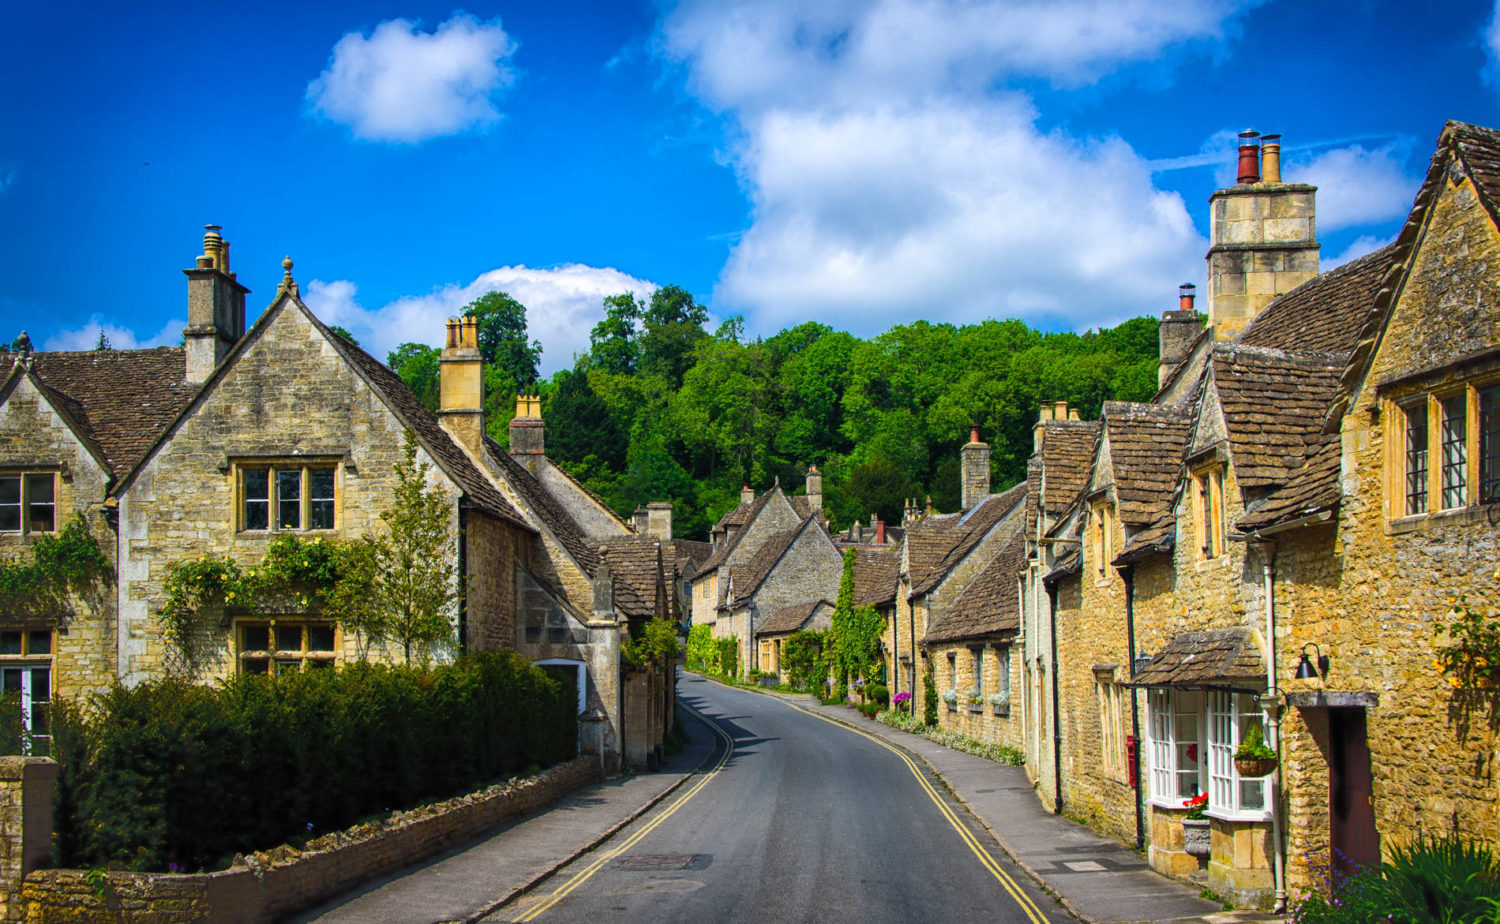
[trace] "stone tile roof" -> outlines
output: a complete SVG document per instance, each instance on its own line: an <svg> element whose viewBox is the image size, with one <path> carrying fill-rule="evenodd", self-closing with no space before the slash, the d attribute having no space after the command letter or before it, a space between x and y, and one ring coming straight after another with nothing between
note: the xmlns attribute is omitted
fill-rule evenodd
<svg viewBox="0 0 1500 924"><path fill-rule="evenodd" d="M987 637L1003 633L1013 633L1019 630L1019 598L1017 586L1018 576L1025 567L1026 555L1026 538L1024 530L1019 529L1002 547L999 553L969 585L941 618L928 629L925 638L927 642L944 642Z"/></svg>
<svg viewBox="0 0 1500 924"><path fill-rule="evenodd" d="M1400 251L1393 243L1321 275L1274 299L1241 332L1235 342L1244 345L1308 352L1347 353L1352 350L1382 282Z"/></svg>
<svg viewBox="0 0 1500 924"><path fill-rule="evenodd" d="M517 462L493 439L485 437L485 448L492 462L503 471L508 482L585 573L592 576L597 569L599 561L597 547L562 505L524 466Z"/></svg>
<svg viewBox="0 0 1500 924"><path fill-rule="evenodd" d="M193 399L199 386L185 382L186 361L183 347L162 347L153 349L73 352L40 352L30 354L31 371L88 446L99 456L114 477L119 478L139 462ZM9 369L20 354L0 351L0 368Z"/></svg>
<svg viewBox="0 0 1500 924"><path fill-rule="evenodd" d="M1053 568L1043 575L1043 582L1049 584L1055 583L1062 578L1072 575L1078 574L1081 570L1082 557L1081 548L1074 547L1055 560Z"/></svg>
<svg viewBox="0 0 1500 924"><path fill-rule="evenodd" d="M995 525L1025 500L1026 485L1022 482L1001 494L991 494L961 516L954 515L944 529L934 530L928 539L924 540L923 561L932 563L919 576L914 562L911 566L911 597L931 592L959 562L963 560ZM940 548L943 554L936 555Z"/></svg>
<svg viewBox="0 0 1500 924"><path fill-rule="evenodd" d="M598 552L608 565L614 584L614 598L617 611L632 619L649 619L655 617L659 586L662 576L662 563L659 543L655 540L641 537L629 536L608 539L601 543Z"/></svg>
<svg viewBox="0 0 1500 924"><path fill-rule="evenodd" d="M1168 406L1121 402L1105 402L1101 415L1109 441L1109 454L1112 465L1118 518L1126 524L1143 525L1156 521L1169 511L1179 474L1191 418L1185 410Z"/></svg>
<svg viewBox="0 0 1500 924"><path fill-rule="evenodd" d="M1310 453L1323 444L1323 423L1347 359L1347 354L1298 353L1232 344L1217 344L1211 360L1214 380L1223 413L1237 480L1242 488L1258 489L1280 485L1305 463Z"/></svg>
<svg viewBox="0 0 1500 924"><path fill-rule="evenodd" d="M714 551L711 543L696 540L674 539L671 544L678 573L686 573L684 565L691 564L695 572L702 570L703 563L707 561Z"/></svg>
<svg viewBox="0 0 1500 924"><path fill-rule="evenodd" d="M775 489L764 493L748 503L743 503L725 515L714 527L715 533L733 526L734 530L733 536L721 541L719 546L700 567L700 573L709 571L723 564L742 539L748 525L766 504L774 493Z"/></svg>
<svg viewBox="0 0 1500 924"><path fill-rule="evenodd" d="M1054 514L1065 511L1088 483L1095 442L1099 432L1100 421L1045 421L1042 455L1043 478L1041 500L1045 513Z"/></svg>
<svg viewBox="0 0 1500 924"><path fill-rule="evenodd" d="M1184 633L1174 637L1129 684L1134 686L1149 687L1230 687L1246 690L1259 690L1265 687L1265 670L1259 646L1249 628L1235 628Z"/></svg>
<svg viewBox="0 0 1500 924"><path fill-rule="evenodd" d="M1235 523L1236 530L1251 532L1334 508L1342 500L1341 479L1341 442L1337 434L1325 435L1320 447L1308 458L1303 467L1287 479L1287 483L1257 503Z"/></svg>
<svg viewBox="0 0 1500 924"><path fill-rule="evenodd" d="M1156 521L1130 535L1127 539L1124 548L1111 564L1125 564L1141 560L1152 555L1170 553L1175 546L1176 530L1175 513L1171 512L1171 500L1168 504L1169 512Z"/></svg>
<svg viewBox="0 0 1500 924"><path fill-rule="evenodd" d="M755 633L757 637L773 635L789 634L801 630L822 606L832 606L832 602L822 599L794 604L771 611L757 628Z"/></svg>
<svg viewBox="0 0 1500 924"><path fill-rule="evenodd" d="M1043 466L1040 459L1034 458L1028 462L1026 484L1027 484L1026 521L1025 528L1028 534L1033 534L1037 526L1043 479Z"/></svg>
<svg viewBox="0 0 1500 924"><path fill-rule="evenodd" d="M877 549L858 548L855 553L853 600L856 605L880 606L894 602L897 590L900 559L899 548Z"/></svg>

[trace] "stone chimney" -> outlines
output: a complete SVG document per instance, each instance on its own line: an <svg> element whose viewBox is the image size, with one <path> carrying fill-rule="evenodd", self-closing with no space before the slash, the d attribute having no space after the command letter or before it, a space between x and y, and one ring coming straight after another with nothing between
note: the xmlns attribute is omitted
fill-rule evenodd
<svg viewBox="0 0 1500 924"><path fill-rule="evenodd" d="M887 541L886 526L885 522L877 518L875 522L875 543L878 545L885 545Z"/></svg>
<svg viewBox="0 0 1500 924"><path fill-rule="evenodd" d="M183 332L186 349L185 378L189 383L204 382L245 331L245 296L250 290L237 282L236 275L229 270L229 243L223 240L218 225L206 225L203 241L204 253L196 258L196 267L182 271L188 278L188 325Z"/></svg>
<svg viewBox="0 0 1500 924"><path fill-rule="evenodd" d="M1208 322L1217 341L1234 338L1271 299L1294 288L1318 275L1319 246L1315 226L1315 186L1283 183L1280 176L1280 135L1269 135L1264 149L1257 143L1258 133L1245 131L1239 151L1239 184L1214 192L1210 198L1211 220L1211 246L1208 255ZM1262 180L1261 156L1264 152L1270 162Z"/></svg>
<svg viewBox="0 0 1500 924"><path fill-rule="evenodd" d="M1191 346L1201 330L1202 320L1194 308L1195 288L1194 284L1185 284L1179 287L1179 305L1177 310L1163 312L1159 326L1159 365L1158 383L1161 387L1181 362L1187 358Z"/></svg>
<svg viewBox="0 0 1500 924"><path fill-rule="evenodd" d="M1045 432L1045 422L1053 420L1053 407L1051 403L1043 403L1040 407L1038 420L1034 427L1034 443L1033 454L1043 451Z"/></svg>
<svg viewBox="0 0 1500 924"><path fill-rule="evenodd" d="M978 425L971 428L970 441L961 450L962 483L961 490L961 505L964 510L971 509L990 493L990 460L991 446L980 441Z"/></svg>
<svg viewBox="0 0 1500 924"><path fill-rule="evenodd" d="M921 515L921 511L915 498L910 498L905 501L901 525L905 528L909 528L919 520Z"/></svg>
<svg viewBox="0 0 1500 924"><path fill-rule="evenodd" d="M647 509L642 506L638 506L633 513L632 518L632 526L637 535L643 536L647 535L649 523Z"/></svg>
<svg viewBox="0 0 1500 924"><path fill-rule="evenodd" d="M545 456L544 424L542 417L540 396L521 394L517 396L516 413L509 426L510 454L531 471Z"/></svg>
<svg viewBox="0 0 1500 924"><path fill-rule="evenodd" d="M669 502L652 502L647 505L647 528L646 533L652 538L664 543L670 542L673 538L673 505Z"/></svg>
<svg viewBox="0 0 1500 924"><path fill-rule="evenodd" d="M472 318L449 318L446 323L445 346L440 355L440 403L438 417L445 429L475 456L482 454L485 431L483 404L483 360L477 346L477 321Z"/></svg>
<svg viewBox="0 0 1500 924"><path fill-rule="evenodd" d="M747 504L752 503L755 499L755 491L747 485L742 488L740 499L742 504Z"/></svg>
<svg viewBox="0 0 1500 924"><path fill-rule="evenodd" d="M810 509L815 512L820 512L823 507L822 475L815 464L809 468L806 477L806 496Z"/></svg>

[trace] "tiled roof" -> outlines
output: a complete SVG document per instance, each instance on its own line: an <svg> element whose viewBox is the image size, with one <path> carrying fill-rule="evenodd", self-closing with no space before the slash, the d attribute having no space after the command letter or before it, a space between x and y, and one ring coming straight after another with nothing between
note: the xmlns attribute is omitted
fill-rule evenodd
<svg viewBox="0 0 1500 924"><path fill-rule="evenodd" d="M702 564L713 554L713 548L710 543L696 540L674 539L671 544L679 574L686 572L684 565L690 562L695 572L702 570Z"/></svg>
<svg viewBox="0 0 1500 924"><path fill-rule="evenodd" d="M591 575L596 571L599 559L596 546L563 506L552 495L526 468L516 461L495 441L486 436L485 447L491 460L504 471L506 479L521 497L523 501L565 548L567 552L585 573Z"/></svg>
<svg viewBox="0 0 1500 924"><path fill-rule="evenodd" d="M632 619L650 619L656 615L656 604L661 567L660 546L656 540L640 537L628 536L607 539L601 545L599 551L607 563L614 582L614 599L617 610Z"/></svg>
<svg viewBox="0 0 1500 924"><path fill-rule="evenodd" d="M32 373L48 390L49 401L54 399L91 449L102 456L113 476L120 477L139 461L191 401L199 386L185 382L186 363L185 350L179 346L139 350L104 350L81 352L43 352L30 354ZM19 354L0 351L0 368L8 371Z"/></svg>
<svg viewBox="0 0 1500 924"><path fill-rule="evenodd" d="M822 606L833 606L828 600L819 599L787 606L771 611L757 627L755 633L757 637L771 635L787 634L801 630Z"/></svg>
<svg viewBox="0 0 1500 924"><path fill-rule="evenodd" d="M1175 407L1125 402L1105 402L1102 414L1109 442L1109 456L1112 464L1119 519L1124 523L1145 525L1155 521L1168 512L1182 462L1183 449L1189 432L1190 418L1186 411Z"/></svg>
<svg viewBox="0 0 1500 924"><path fill-rule="evenodd" d="M816 531L832 545L820 522L814 518L808 517L797 528L771 533L749 561L742 566L734 569L735 601L744 600L754 593L772 572L784 553L795 544L805 532Z"/></svg>
<svg viewBox="0 0 1500 924"><path fill-rule="evenodd" d="M1309 352L1346 353L1352 350L1381 283L1399 251L1395 244L1391 244L1321 275L1274 299L1242 331L1235 342L1243 345Z"/></svg>
<svg viewBox="0 0 1500 924"><path fill-rule="evenodd" d="M1054 583L1064 577L1076 574L1081 571L1082 557L1081 548L1074 547L1055 560L1053 568L1043 575L1043 582L1049 584Z"/></svg>
<svg viewBox="0 0 1500 924"><path fill-rule="evenodd" d="M1234 524L1238 530L1249 532L1331 509L1341 502L1341 441L1336 433L1324 437L1322 444L1307 460L1303 467L1289 478L1286 484L1259 502Z"/></svg>
<svg viewBox="0 0 1500 924"><path fill-rule="evenodd" d="M1041 498L1043 465L1040 459L1033 458L1027 464L1027 476L1026 523L1025 527L1028 534L1033 533L1036 529Z"/></svg>
<svg viewBox="0 0 1500 924"><path fill-rule="evenodd" d="M1249 628L1238 628L1183 633L1176 636L1130 682L1131 686L1154 687L1228 687L1252 690L1264 689L1265 683L1265 669L1260 650Z"/></svg>
<svg viewBox="0 0 1500 924"><path fill-rule="evenodd" d="M292 304L302 310L333 346L379 395L402 423L413 431L424 447L454 479L472 504L481 510L530 531L534 529L478 469L470 458L393 370L344 338L332 332L295 297ZM254 327L259 328L270 321L269 310ZM243 348L246 337L236 349Z"/></svg>
<svg viewBox="0 0 1500 924"><path fill-rule="evenodd" d="M774 493L774 489L764 493L748 504L743 503L725 515L714 528L716 532L727 527L734 527L733 535L721 541L719 546L707 560L701 564L700 573L709 571L724 563L743 537L749 524L765 505Z"/></svg>
<svg viewBox="0 0 1500 924"><path fill-rule="evenodd" d="M926 633L926 642L941 642L984 637L1001 633L1019 631L1019 598L1017 586L1018 576L1025 567L1026 546L1024 529L1017 529L1015 533L1002 547L999 553L969 585L949 609Z"/></svg>
<svg viewBox="0 0 1500 924"><path fill-rule="evenodd" d="M911 596L918 596L929 592L939 584L956 565L966 557L991 529L1025 499L1026 485L1022 482L1003 493L989 495L960 517L949 522L946 529L932 533L930 548L924 551L924 560L931 561L932 565L919 575L914 564L911 568ZM941 556L931 555L941 548Z"/></svg>
<svg viewBox="0 0 1500 924"><path fill-rule="evenodd" d="M1348 356L1344 354L1295 353L1233 344L1217 344L1212 359L1213 375L1224 417L1237 480L1242 487L1254 489L1279 485L1304 464L1311 450L1323 445L1323 422Z"/></svg>
<svg viewBox="0 0 1500 924"><path fill-rule="evenodd" d="M866 605L877 606L894 602L897 589L900 560L898 548L874 549L858 548L855 553L854 580L853 596L855 605Z"/></svg>
<svg viewBox="0 0 1500 924"><path fill-rule="evenodd" d="M1175 546L1176 530L1175 514L1169 510L1170 511L1156 521L1130 535L1120 555L1115 558L1112 564L1124 564L1144 559L1152 555L1170 553Z"/></svg>
<svg viewBox="0 0 1500 924"><path fill-rule="evenodd" d="M1045 512L1054 514L1064 511L1087 485L1094 445L1100 426L1099 421L1045 421L1042 453L1043 473L1042 501Z"/></svg>

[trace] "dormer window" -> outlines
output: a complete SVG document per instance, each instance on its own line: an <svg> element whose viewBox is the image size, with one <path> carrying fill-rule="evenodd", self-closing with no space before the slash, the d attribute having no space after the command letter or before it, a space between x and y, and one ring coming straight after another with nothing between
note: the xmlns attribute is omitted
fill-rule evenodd
<svg viewBox="0 0 1500 924"><path fill-rule="evenodd" d="M0 474L0 532L23 533L54 532L56 527L56 472L29 472L13 474Z"/></svg>
<svg viewBox="0 0 1500 924"><path fill-rule="evenodd" d="M335 528L337 471L334 464L280 463L260 464L250 463L238 465L239 511L238 528L243 531L282 530L326 530Z"/></svg>
<svg viewBox="0 0 1500 924"><path fill-rule="evenodd" d="M1224 470L1221 464L1196 470L1192 475L1192 512L1199 560L1217 559L1225 550L1224 483Z"/></svg>

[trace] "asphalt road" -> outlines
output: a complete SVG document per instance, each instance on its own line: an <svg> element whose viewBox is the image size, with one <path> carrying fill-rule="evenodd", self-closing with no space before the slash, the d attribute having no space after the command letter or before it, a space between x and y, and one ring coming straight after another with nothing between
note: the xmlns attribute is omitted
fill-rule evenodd
<svg viewBox="0 0 1500 924"><path fill-rule="evenodd" d="M513 904L498 910L488 921L601 922L607 921L906 922L1060 922L1072 919L1009 864L991 838L918 765L879 742L767 696L720 686L689 675L679 687L681 700L722 730L720 745L700 775L650 813Z"/></svg>

